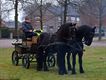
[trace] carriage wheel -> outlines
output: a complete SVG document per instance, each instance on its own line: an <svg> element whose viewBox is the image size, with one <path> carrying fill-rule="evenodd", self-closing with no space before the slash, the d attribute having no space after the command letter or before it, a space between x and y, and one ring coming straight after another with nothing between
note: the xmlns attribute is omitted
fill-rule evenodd
<svg viewBox="0 0 106 80"><path fill-rule="evenodd" d="M17 51L13 51L12 56L12 61L13 65L16 65L17 66L19 62L18 53Z"/></svg>
<svg viewBox="0 0 106 80"><path fill-rule="evenodd" d="M50 67L54 67L55 65L55 56L53 55L48 55L47 58L46 62L47 60L47 66Z"/></svg>
<svg viewBox="0 0 106 80"><path fill-rule="evenodd" d="M22 64L24 68L29 69L30 64L30 60L28 55L24 55L26 56L23 56L22 60Z"/></svg>

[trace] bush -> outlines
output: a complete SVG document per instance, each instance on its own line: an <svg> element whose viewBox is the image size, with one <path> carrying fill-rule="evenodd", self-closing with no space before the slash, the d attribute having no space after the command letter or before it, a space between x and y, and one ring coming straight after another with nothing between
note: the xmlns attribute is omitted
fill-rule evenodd
<svg viewBox="0 0 106 80"><path fill-rule="evenodd" d="M1 33L1 38L9 38L10 36L10 30L7 28L2 28L0 29Z"/></svg>

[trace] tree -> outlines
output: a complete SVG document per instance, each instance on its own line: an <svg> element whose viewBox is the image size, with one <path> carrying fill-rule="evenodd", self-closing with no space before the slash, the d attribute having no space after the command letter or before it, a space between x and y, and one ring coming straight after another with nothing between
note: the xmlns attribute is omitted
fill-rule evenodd
<svg viewBox="0 0 106 80"><path fill-rule="evenodd" d="M1 9L2 19L4 20L8 20L10 16L12 10L13 12L14 8L14 3L12 1L8 0L6 0L6 1L1 3Z"/></svg>
<svg viewBox="0 0 106 80"><path fill-rule="evenodd" d="M42 16L43 18L42 11L42 0L40 2L40 22L41 30L43 30L43 21Z"/></svg>
<svg viewBox="0 0 106 80"><path fill-rule="evenodd" d="M23 7L24 6L27 4L27 5L32 3L32 1L26 0L6 0L5 3L2 4L2 12L6 14L2 16L5 16L6 15L9 16L9 14L11 11L14 11L15 19L14 17L15 21L15 26L14 24L15 27L15 31L17 36L17 40L19 35L18 34L18 13L20 8L20 11ZM19 5L17 4L21 3L22 7L19 8ZM26 4L25 5L25 3L26 3ZM6 18L7 18L8 17L6 17ZM7 15L7 14L8 14L8 15Z"/></svg>
<svg viewBox="0 0 106 80"><path fill-rule="evenodd" d="M67 22L66 18L67 20L67 15L68 11L70 8L71 7L72 9L72 6L74 11L75 9L76 5L75 7L77 1L78 4L80 0L57 0L57 1L62 8L63 8L63 12L60 13L65 13L60 15L62 16L61 19L62 21L63 19L62 23L66 23ZM77 5L77 7L78 7L78 6ZM63 17L63 18L62 19L62 17Z"/></svg>
<svg viewBox="0 0 106 80"><path fill-rule="evenodd" d="M46 11L48 11L49 7L53 5L52 4L51 2L48 2L48 0L35 0L35 2L30 5L28 5L25 7L24 7L23 11L24 9L25 15L27 15L34 20L36 20L36 18L40 19L37 21L40 21L40 28L43 29L44 22L45 18L44 16L46 15ZM52 0L50 1L54 2Z"/></svg>
<svg viewBox="0 0 106 80"><path fill-rule="evenodd" d="M106 7L105 3L106 5L106 0L80 0L76 1L78 0L74 0L70 3L72 3L74 7L76 7L77 10L80 14L88 16L90 19L92 15L96 20L97 20L99 28L99 38L97 39L101 40L102 38L101 31L103 23L102 23L104 19L105 17L106 19Z"/></svg>
<svg viewBox="0 0 106 80"><path fill-rule="evenodd" d="M18 0L15 0L15 29L17 37L17 41L18 39Z"/></svg>
<svg viewBox="0 0 106 80"><path fill-rule="evenodd" d="M63 22L64 23L66 23L67 12L68 8L68 4L69 0L58 0L56 1L60 4L58 5L62 5L60 6L64 8L64 9ZM62 16L61 19L62 21Z"/></svg>

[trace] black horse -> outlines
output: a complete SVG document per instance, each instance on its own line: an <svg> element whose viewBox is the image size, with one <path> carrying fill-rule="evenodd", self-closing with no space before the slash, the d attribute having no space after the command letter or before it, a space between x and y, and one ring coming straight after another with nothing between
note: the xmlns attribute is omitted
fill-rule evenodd
<svg viewBox="0 0 106 80"><path fill-rule="evenodd" d="M95 32L95 28L97 27L93 27L93 28L87 25L83 25L79 27L78 27L76 31L76 40L75 38L74 42L70 41L69 44L74 46L76 49L77 47L77 49L70 53L68 51L67 57L68 71L72 70L72 74L76 74L75 68L76 60L76 55L78 52L79 64L80 73L84 73L83 66L82 67L82 62L83 50L84 46L83 43L87 45L88 46L90 46L92 42ZM70 56L72 52L72 69L71 67L70 60Z"/></svg>
<svg viewBox="0 0 106 80"><path fill-rule="evenodd" d="M55 53L56 51L57 55L57 62L59 70L59 74L66 74L67 72L66 73L65 60L65 56L66 52L68 52L70 48L67 44L67 42L71 39L72 39L75 34L75 26L76 24L71 23L67 23L62 25L61 26L56 33L51 35L52 34L46 33L42 33L39 37L38 42L37 46L38 44L37 57L37 70L39 70L39 71L43 69L46 70L48 70L46 63L46 58L47 56L50 52Z"/></svg>

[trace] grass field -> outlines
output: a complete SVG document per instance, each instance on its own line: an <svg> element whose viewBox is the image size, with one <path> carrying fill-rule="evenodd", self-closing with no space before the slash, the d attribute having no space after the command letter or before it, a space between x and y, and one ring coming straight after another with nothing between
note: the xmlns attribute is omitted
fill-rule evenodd
<svg viewBox="0 0 106 80"><path fill-rule="evenodd" d="M70 74L64 75L62 76L58 75L57 69L56 67L52 68L51 68L49 72L45 72L41 71L41 72L36 71L35 67L35 63L32 63L31 67L29 68L31 69L24 69L21 65L21 60L19 66L13 66L11 62L11 56L13 49L11 48L0 48L0 80L106 80L106 47L86 47L86 51L84 53L83 60L83 64L85 72L84 74L80 74L78 68L78 60L77 63L77 68L76 66L77 70L77 74L75 75Z"/></svg>

